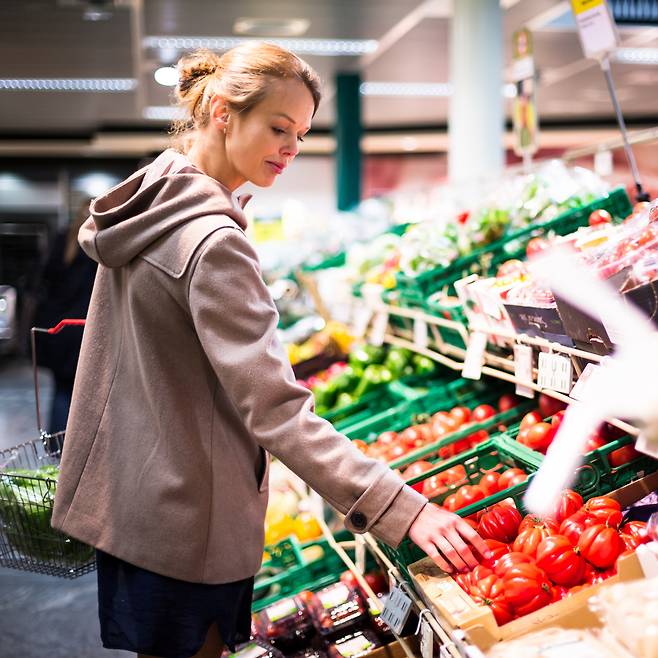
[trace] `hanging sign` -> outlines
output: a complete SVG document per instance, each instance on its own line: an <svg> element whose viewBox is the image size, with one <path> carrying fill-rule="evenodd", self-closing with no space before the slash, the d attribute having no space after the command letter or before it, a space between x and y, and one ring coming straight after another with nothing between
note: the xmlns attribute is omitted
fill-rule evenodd
<svg viewBox="0 0 658 658"><path fill-rule="evenodd" d="M512 74L516 87L516 93L513 105L514 148L517 155L524 156L530 156L538 150L538 123L535 93L536 87L532 35L526 27L513 33L513 55Z"/></svg>
<svg viewBox="0 0 658 658"><path fill-rule="evenodd" d="M578 29L583 52L587 58L600 59L617 47L618 43L618 35L615 23L606 0L571 0L572 8Z"/></svg>

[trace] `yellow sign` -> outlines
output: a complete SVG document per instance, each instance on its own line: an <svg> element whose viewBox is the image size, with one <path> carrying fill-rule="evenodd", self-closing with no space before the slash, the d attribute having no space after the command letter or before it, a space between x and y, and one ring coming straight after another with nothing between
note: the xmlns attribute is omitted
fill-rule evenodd
<svg viewBox="0 0 658 658"><path fill-rule="evenodd" d="M272 221L256 221L252 222L252 234L255 243L263 243L277 241L282 241L284 238L283 224L281 220L276 220Z"/></svg>
<svg viewBox="0 0 658 658"><path fill-rule="evenodd" d="M584 12L601 5L604 4L604 0L571 0L571 2L574 14L578 15Z"/></svg>

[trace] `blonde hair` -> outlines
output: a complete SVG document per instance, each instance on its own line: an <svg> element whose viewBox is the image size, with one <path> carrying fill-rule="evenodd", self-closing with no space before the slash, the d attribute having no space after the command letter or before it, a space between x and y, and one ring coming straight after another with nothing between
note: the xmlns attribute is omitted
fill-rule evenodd
<svg viewBox="0 0 658 658"><path fill-rule="evenodd" d="M185 144L192 132L207 125L210 119L210 100L215 93L225 100L228 110L244 114L264 99L268 91L268 85L272 79L297 79L306 85L312 96L314 105L314 115L317 110L321 99L321 84L318 74L303 60L291 52L274 44L263 42L249 42L233 48L220 56L212 51L203 49L182 57L177 64L179 79L175 92L179 107L183 110L184 118L173 123L171 132Z"/></svg>

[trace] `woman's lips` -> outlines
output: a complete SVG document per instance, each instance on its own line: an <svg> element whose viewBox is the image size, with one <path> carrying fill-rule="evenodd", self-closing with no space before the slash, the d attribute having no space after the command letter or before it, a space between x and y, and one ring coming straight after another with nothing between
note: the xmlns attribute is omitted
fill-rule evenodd
<svg viewBox="0 0 658 658"><path fill-rule="evenodd" d="M285 166L272 161L267 161L267 164L269 164L277 174L281 174L285 167Z"/></svg>

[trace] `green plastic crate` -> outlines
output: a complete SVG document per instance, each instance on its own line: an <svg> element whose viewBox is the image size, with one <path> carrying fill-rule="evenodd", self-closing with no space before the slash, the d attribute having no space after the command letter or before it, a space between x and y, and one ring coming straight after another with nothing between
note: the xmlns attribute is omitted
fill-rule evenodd
<svg viewBox="0 0 658 658"><path fill-rule="evenodd" d="M412 277L400 274L396 277L397 287L408 303L416 303L422 306L425 299L435 292L445 289L453 296L455 281L474 273L486 276L494 274L497 267L505 261L525 255L525 247L531 238L550 232L561 235L567 235L581 226L587 225L589 216L594 209L605 209L616 218L626 217L633 209L625 189L620 187L613 190L609 194L586 205L566 212L557 217L542 223L535 223L511 232L499 240L478 249L456 260L447 267L440 267Z"/></svg>
<svg viewBox="0 0 658 658"><path fill-rule="evenodd" d="M608 456L614 451L627 445L632 445L635 441L634 437L626 436L611 442L584 455L582 465L578 467L576 479L572 487L586 499L596 496L604 495L658 470L658 460L643 454L629 462L613 468L608 461ZM529 459L534 459L538 466L543 462L544 455L515 441L519 431L518 425L511 428L499 437L501 442L505 445L515 444L520 450L525 451Z"/></svg>

